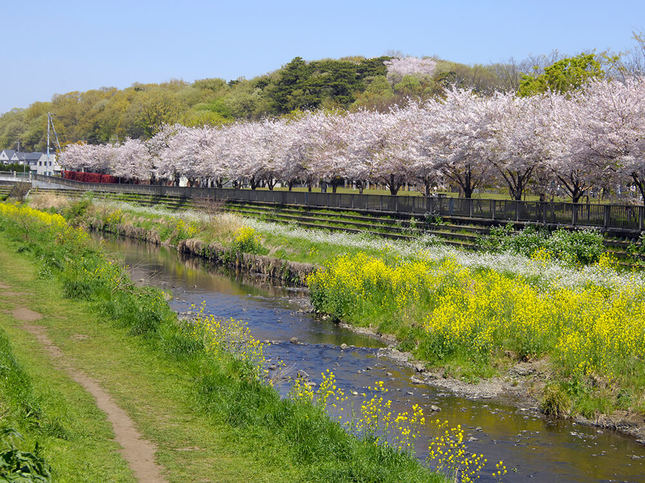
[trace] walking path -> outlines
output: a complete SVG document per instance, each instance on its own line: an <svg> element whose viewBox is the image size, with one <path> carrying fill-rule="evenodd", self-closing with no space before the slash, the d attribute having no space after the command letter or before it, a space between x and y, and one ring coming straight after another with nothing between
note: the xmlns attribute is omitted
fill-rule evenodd
<svg viewBox="0 0 645 483"><path fill-rule="evenodd" d="M41 314L24 307L20 307L12 310L12 316L23 323L22 327L29 333L33 334L49 355L56 368L64 371L95 398L97 405L106 415L113 428L115 439L122 447L121 452L139 482L161 482L166 480L162 477L162 468L155 463L155 446L149 441L145 440L135 427L134 423L124 410L117 405L109 394L94 380L81 371L71 365L60 348L53 343L48 336L45 327L32 323L42 318ZM3 288L7 286L3 284Z"/></svg>

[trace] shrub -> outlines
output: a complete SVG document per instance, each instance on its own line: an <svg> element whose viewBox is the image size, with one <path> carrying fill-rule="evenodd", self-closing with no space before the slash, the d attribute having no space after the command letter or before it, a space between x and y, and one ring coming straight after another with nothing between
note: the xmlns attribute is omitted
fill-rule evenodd
<svg viewBox="0 0 645 483"><path fill-rule="evenodd" d="M239 229L232 244L232 250L237 253L265 254L266 250L262 245L260 236L257 233L254 228L244 226Z"/></svg>
<svg viewBox="0 0 645 483"><path fill-rule="evenodd" d="M31 188L31 184L29 183L20 182L13 185L13 186L9 194L9 197L21 202L24 200Z"/></svg>
<svg viewBox="0 0 645 483"><path fill-rule="evenodd" d="M70 221L75 221L81 218L88 210L91 204L91 201L87 199L81 199L81 200L70 203L63 211L64 218Z"/></svg>
<svg viewBox="0 0 645 483"><path fill-rule="evenodd" d="M37 442L33 451L21 451L14 446L13 438L22 439L20 433L10 428L0 431L1 440L4 444L5 448L0 450L0 480L5 481L46 482L51 481L51 469L40 454L40 449Z"/></svg>
<svg viewBox="0 0 645 483"><path fill-rule="evenodd" d="M502 252L506 251L534 258L537 252L541 252L542 256L548 254L552 257L573 265L589 265L597 262L605 251L602 234L598 231L586 230L572 230L559 229L551 233L546 230L539 229L529 226L520 231L515 231L512 223L505 226L492 228L488 235L480 237L478 241L478 247L483 250L493 252Z"/></svg>
<svg viewBox="0 0 645 483"><path fill-rule="evenodd" d="M543 413L549 416L560 418L568 415L571 407L571 400L565 391L559 385L550 385L545 388L544 395L540 406Z"/></svg>

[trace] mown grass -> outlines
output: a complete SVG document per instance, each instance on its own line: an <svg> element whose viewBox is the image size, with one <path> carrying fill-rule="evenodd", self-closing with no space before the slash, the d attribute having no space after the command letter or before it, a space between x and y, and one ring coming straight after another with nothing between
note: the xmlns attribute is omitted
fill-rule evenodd
<svg viewBox="0 0 645 483"><path fill-rule="evenodd" d="M43 214L31 214L37 219L27 222L29 212L6 214L1 226L4 238L12 240L7 250L40 261L39 276L50 285L43 293L59 301L61 314L78 312L77 316L62 316L56 319L43 319L51 337L76 364L98 379L135 420L145 436L159 445L158 458L172 480L182 481L202 479L280 481L442 481L441 477L424 468L413 456L352 436L317 407L297 401L280 399L275 390L246 376L245 368L232 357L212 358L176 318L158 290L134 287L122 269L106 260L80 231L71 229L53 216L50 220ZM19 226L15 221L18 215L26 222ZM80 343L74 334L82 334Z"/></svg>
<svg viewBox="0 0 645 483"><path fill-rule="evenodd" d="M54 481L135 481L133 476L118 451L118 445L113 440L112 430L103 413L97 408L91 395L53 366L50 359L36 340L21 328L21 323L12 317L11 312L14 308L27 306L45 316L39 323L47 324L59 319L62 314L48 283L36 279L31 265L15 255L4 237L0 239L0 280L10 285L10 290L0 291L0 297L4 310L0 312L0 429L13 428L21 434L23 438L13 438L16 447L24 451L33 451L37 443L44 459L50 467ZM7 291L21 294L7 295Z"/></svg>

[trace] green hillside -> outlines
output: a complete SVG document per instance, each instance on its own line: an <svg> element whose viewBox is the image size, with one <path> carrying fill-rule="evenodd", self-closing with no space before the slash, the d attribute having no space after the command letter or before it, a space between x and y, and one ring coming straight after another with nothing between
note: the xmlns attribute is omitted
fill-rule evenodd
<svg viewBox="0 0 645 483"><path fill-rule="evenodd" d="M151 137L162 124L179 122L191 126L207 124L216 125L240 119L257 119L267 116L287 115L294 110L325 108L330 109L355 109L359 108L384 109L409 97L426 97L436 94L449 82L485 91L501 88L517 88L520 76L519 70L512 65L501 64L468 66L437 59L437 68L433 78L406 76L395 85L387 80L384 62L391 57L383 56L375 58L351 57L339 59L326 59L308 62L298 56L276 71L250 79L239 78L228 82L219 78L202 79L192 83L176 80L158 84L134 84L126 89L106 88L55 95L50 102L36 102L24 109L14 109L0 116L0 148L15 148L19 140L22 150L41 150L46 144L46 112L52 112L62 144L83 140L92 143L122 140L128 137Z"/></svg>

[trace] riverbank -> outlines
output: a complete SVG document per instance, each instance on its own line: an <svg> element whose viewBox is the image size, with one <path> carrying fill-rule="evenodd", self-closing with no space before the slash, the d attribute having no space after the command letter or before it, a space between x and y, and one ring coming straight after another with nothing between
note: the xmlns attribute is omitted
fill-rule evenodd
<svg viewBox="0 0 645 483"><path fill-rule="evenodd" d="M203 247L215 243L248 257L267 256L290 263L308 261L315 265L327 262L327 270L309 278L315 308L357 328L395 336L397 348L427 363L428 373L437 374L434 384L450 383L459 393L482 394L482 386L496 387L499 394L522 392L524 399L551 416L577 418L642 435L644 370L638 351L643 347L643 334L639 324L598 326L589 333L584 320L608 320L601 315L614 313L616 320L642 320L639 311L643 281L641 276L620 273L600 265L573 269L548 260L502 255L462 254L425 240L412 244L386 242L382 240L279 226L219 213L187 213L178 215L123 205L98 204L76 220L107 232L124 223L131 226L130 231L145 230L146 236L201 254L189 246ZM247 225L255 230L250 243L238 241L240 230ZM471 317L460 333L454 332L455 320L465 314ZM492 290L500 297L497 302L481 297ZM442 313L450 299L459 303L448 313ZM545 313L547 307L562 307L558 314ZM609 330L614 340L597 338ZM583 336L565 342L580 329ZM587 314L589 305L602 309ZM627 298L628 306L613 303ZM516 310L527 307L522 318ZM372 274L366 272L368 266L376 267ZM582 304L572 311L568 304ZM549 325L554 316L562 321ZM499 331L506 325L512 329Z"/></svg>
<svg viewBox="0 0 645 483"><path fill-rule="evenodd" d="M363 478L381 481L392 481L401 478L412 481L442 481L441 477L424 468L410 455L351 436L317 407L309 403L280 399L274 390L251 377L246 363L230 353L206 349L204 336L195 339L189 327L181 326L158 290L135 287L121 269L107 260L92 246L84 232L68 227L62 218L25 208L2 205L0 270L13 291L30 287L38 296L32 310L51 315L38 320L43 332L71 365L80 369L99 384L129 416L142 436L156 447L155 459L165 478L174 481L215 479L219 481L256 479L261 481L336 480ZM60 464L54 453L47 452L51 464L55 469ZM53 378L68 377L59 370L52 370ZM14 331L21 334L25 331L17 326Z"/></svg>

